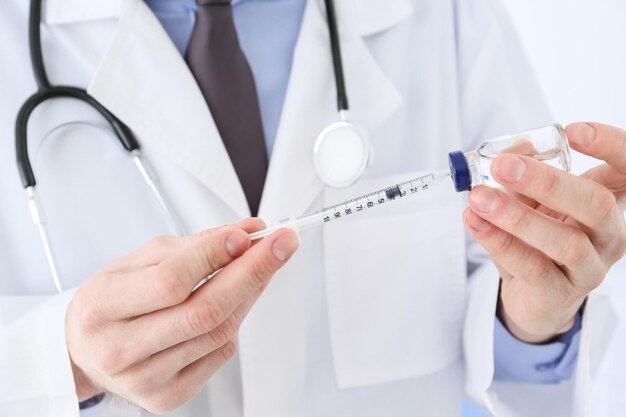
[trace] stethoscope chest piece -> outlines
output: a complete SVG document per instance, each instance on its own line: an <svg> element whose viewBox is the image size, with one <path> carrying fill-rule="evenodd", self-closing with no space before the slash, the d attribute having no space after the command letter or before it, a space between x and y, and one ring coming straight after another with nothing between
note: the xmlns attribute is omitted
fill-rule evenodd
<svg viewBox="0 0 626 417"><path fill-rule="evenodd" d="M333 0L325 0L334 73L337 92L337 106L339 121L331 124L321 131L314 144L313 155L314 168L320 179L327 185L338 188L349 186L357 181L371 162L371 149L367 131L349 121L348 114L349 108L341 55L339 37Z"/></svg>
<svg viewBox="0 0 626 417"><path fill-rule="evenodd" d="M346 187L356 182L361 176L367 167L370 160L371 150L367 133L360 127L348 121L342 120L327 126L318 136L314 144L313 159L315 169L321 180L329 186L338 187Z"/></svg>

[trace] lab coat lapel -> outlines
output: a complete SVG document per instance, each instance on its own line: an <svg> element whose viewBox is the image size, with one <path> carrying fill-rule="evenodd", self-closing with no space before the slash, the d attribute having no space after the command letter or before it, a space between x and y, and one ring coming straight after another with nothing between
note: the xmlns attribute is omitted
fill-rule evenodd
<svg viewBox="0 0 626 417"><path fill-rule="evenodd" d="M119 24L111 44L88 89L89 93L97 99L135 132L141 142L149 142L211 190L241 217L249 216L249 211L245 196L206 103L192 75L183 59L156 18L141 0L127 0L121 5Z"/></svg>
<svg viewBox="0 0 626 417"><path fill-rule="evenodd" d="M299 38L295 50L290 79L259 214L271 222L287 216L298 216L304 213L318 196L324 185L317 176L314 169L312 151L316 137L327 124L338 120L336 108L336 92L325 11L322 0L311 0L307 3ZM365 128L370 135L390 117L400 104L401 97L371 55L362 37L388 28L404 19L412 10L406 0L396 0L391 8L385 1L385 7L379 7L376 1L350 0L337 2L337 10L344 67L350 104L351 119Z"/></svg>

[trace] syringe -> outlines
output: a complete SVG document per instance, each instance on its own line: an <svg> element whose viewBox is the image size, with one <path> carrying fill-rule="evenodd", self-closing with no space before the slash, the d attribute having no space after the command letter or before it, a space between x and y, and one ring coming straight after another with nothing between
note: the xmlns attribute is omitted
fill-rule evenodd
<svg viewBox="0 0 626 417"><path fill-rule="evenodd" d="M366 212L375 207L387 204L396 200L407 198L429 189L451 177L450 171L438 171L414 178L337 204L329 206L321 210L298 217L281 220L279 225L250 234L252 240L264 237L283 227L290 227L299 231L311 227L337 221Z"/></svg>
<svg viewBox="0 0 626 417"><path fill-rule="evenodd" d="M450 171L437 171L369 193L294 219L283 219L278 226L255 232L249 236L252 240L264 237L283 227L290 227L298 230L339 220L366 212L371 209L397 200L406 198L431 188L437 184L451 178L455 188L458 192L469 190L478 185L500 186L491 176L491 164L498 155L505 154L519 155L536 159L566 171L570 170L570 153L567 137L563 128L557 124L510 135L502 136L482 143L477 150L469 152L456 151L449 154Z"/></svg>

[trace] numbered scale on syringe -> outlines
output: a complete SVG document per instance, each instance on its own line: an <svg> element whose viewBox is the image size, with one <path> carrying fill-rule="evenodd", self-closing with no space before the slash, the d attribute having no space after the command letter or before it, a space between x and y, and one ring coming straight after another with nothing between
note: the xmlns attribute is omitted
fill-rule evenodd
<svg viewBox="0 0 626 417"><path fill-rule="evenodd" d="M340 220L355 215L366 212L371 209L391 202L398 199L409 198L418 193L429 189L439 183L450 178L450 173L446 171L431 173L352 199L294 219L292 218L282 220L278 226L250 234L252 240L261 238L272 233L281 227L291 227L298 230L302 230L310 227Z"/></svg>
<svg viewBox="0 0 626 417"><path fill-rule="evenodd" d="M438 178L435 174L432 173L374 192L334 205L325 208L321 211L323 214L323 222L326 223L359 213L401 198L426 190L437 182ZM445 178L449 175L442 174Z"/></svg>

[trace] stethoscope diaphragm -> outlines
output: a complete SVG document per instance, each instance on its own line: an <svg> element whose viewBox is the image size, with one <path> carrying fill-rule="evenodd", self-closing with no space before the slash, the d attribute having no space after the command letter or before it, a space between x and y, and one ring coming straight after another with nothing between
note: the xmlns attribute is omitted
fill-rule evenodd
<svg viewBox="0 0 626 417"><path fill-rule="evenodd" d="M346 120L341 120L327 126L318 136L315 142L313 151L314 167L321 180L328 185L334 187L345 187L353 184L359 179L367 167L370 159L371 150L367 134L362 128Z"/></svg>

